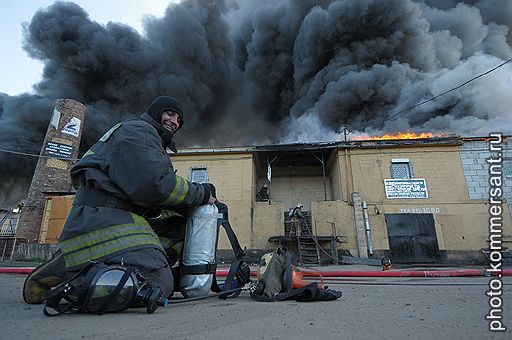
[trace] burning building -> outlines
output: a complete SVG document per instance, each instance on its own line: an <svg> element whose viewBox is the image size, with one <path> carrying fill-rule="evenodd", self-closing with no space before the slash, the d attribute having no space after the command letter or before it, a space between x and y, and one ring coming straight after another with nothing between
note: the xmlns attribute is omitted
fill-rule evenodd
<svg viewBox="0 0 512 340"><path fill-rule="evenodd" d="M467 138L453 136L411 139L374 139L342 142L275 145L245 147L188 148L171 157L179 174L193 181L214 183L218 190L218 198L229 206L231 223L241 242L255 258L274 247L276 243L287 243L303 263L327 263L342 255L366 258L390 257L393 262L414 263L483 263L489 246L489 200L488 165L486 161L491 155L488 138ZM510 137L502 140L503 152L502 172L503 184L502 244L503 257L507 256L512 240L512 143ZM309 220L309 230L302 233L299 238L290 229L287 216L290 208L302 203ZM308 231L320 245L313 248L313 256L302 253L300 241L308 237ZM269 200L259 200L256 194L265 183L269 190ZM220 238L221 254L228 254L230 247L226 238ZM62 225L51 223L53 217L49 212L46 228Z"/></svg>
<svg viewBox="0 0 512 340"><path fill-rule="evenodd" d="M495 131L511 134L512 5L489 1L388 0L232 1L187 0L169 6L161 17L146 17L143 34L120 23L99 24L81 7L71 2L57 2L38 11L23 29L24 48L30 56L45 63L42 78L30 92L13 97L0 92L0 208L14 207L25 197L38 159L26 156L39 154L56 98L72 98L86 105L87 112L79 158L102 134L119 121L140 115L155 96L172 94L183 102L186 123L176 138L177 145L186 149L174 158L183 173L206 165L211 181L223 189L246 242L252 249L267 249L268 235L280 235L282 212L297 202L306 205L322 235L334 224L343 237L344 249L359 256L364 256L363 228L375 229L372 247L376 254L392 251L385 215L410 214L410 220L426 213L435 256L442 259L462 257L462 249L486 248L481 238L473 238L483 217L484 191L482 153L465 149L478 142L462 138L424 135L422 139L345 141L341 128L349 126L353 134L373 136L405 130L479 136ZM386 197L393 186L393 176L410 176L428 197ZM271 168L271 205L254 201L255 188L261 186ZM456 227L464 224L468 233L459 238L473 240L461 246ZM232 174L233 183L224 180L222 172ZM359 197L367 207L357 211ZM252 145L246 148L231 148L227 145ZM470 205L481 215L463 209ZM189 149L214 145L220 148ZM476 158L463 158L474 153ZM269 215L278 219L267 221Z"/></svg>
<svg viewBox="0 0 512 340"><path fill-rule="evenodd" d="M343 139L339 132L341 126L350 126L351 130L371 135L408 130L483 136L493 131L511 132L511 116L512 32L512 7L510 2L482 1L395 0L227 1L185 0L178 4L171 4L160 17L146 17L143 34L125 25L113 22L103 25L93 20L83 8L71 2L57 2L37 12L23 29L23 45L28 54L44 63L42 78L31 93L12 96L0 93L0 149L37 155L42 145L55 100L59 98L72 98L86 105L88 116L84 126L81 155L109 128L123 119L140 115L151 100L158 95L171 95L181 100L184 106L187 122L177 138L177 146L254 145L329 142ZM15 207L26 195L37 159L0 151L0 208ZM498 66L497 70L456 90L438 96Z"/></svg>

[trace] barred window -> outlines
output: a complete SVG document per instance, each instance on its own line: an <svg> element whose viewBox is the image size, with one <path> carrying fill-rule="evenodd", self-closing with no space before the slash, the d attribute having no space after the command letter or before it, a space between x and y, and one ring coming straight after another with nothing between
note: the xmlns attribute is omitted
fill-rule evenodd
<svg viewBox="0 0 512 340"><path fill-rule="evenodd" d="M7 230L6 229L7 233L11 233L12 237L13 236L15 235L18 223L18 219L11 219L9 222L9 226Z"/></svg>
<svg viewBox="0 0 512 340"><path fill-rule="evenodd" d="M190 176L189 180L192 182L199 183L207 183L208 181L208 172L207 168L192 168L190 171Z"/></svg>
<svg viewBox="0 0 512 340"><path fill-rule="evenodd" d="M18 219L12 219L8 222L3 224L3 226L0 226L0 236L5 237L13 237L15 236Z"/></svg>
<svg viewBox="0 0 512 340"><path fill-rule="evenodd" d="M410 164L409 159L393 159L391 163L391 177L394 179L408 179L412 178L412 173Z"/></svg>
<svg viewBox="0 0 512 340"><path fill-rule="evenodd" d="M502 164L503 170L503 176L507 178L512 178L512 159L504 159Z"/></svg>

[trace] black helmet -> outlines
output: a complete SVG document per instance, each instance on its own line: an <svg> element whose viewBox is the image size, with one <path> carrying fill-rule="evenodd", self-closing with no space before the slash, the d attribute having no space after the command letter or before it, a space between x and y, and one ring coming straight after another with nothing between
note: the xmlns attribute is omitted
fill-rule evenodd
<svg viewBox="0 0 512 340"><path fill-rule="evenodd" d="M146 112L158 123L161 123L161 119L163 111L169 110L178 114L180 118L180 122L179 127L175 132L183 126L184 122L184 118L183 109L181 104L176 98L168 96L160 96L156 97L148 107Z"/></svg>

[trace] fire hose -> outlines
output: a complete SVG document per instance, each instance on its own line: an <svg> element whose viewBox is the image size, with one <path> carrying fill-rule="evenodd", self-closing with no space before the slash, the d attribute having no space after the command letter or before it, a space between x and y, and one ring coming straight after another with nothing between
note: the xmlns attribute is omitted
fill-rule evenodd
<svg viewBox="0 0 512 340"><path fill-rule="evenodd" d="M314 270L324 277L334 278L339 277L466 277L489 276L512 276L512 269L504 269L500 271L493 271L491 272L484 268L485 269L460 269L438 270L392 270L388 271L368 270ZM21 274L30 274L35 267L0 267L0 273ZM228 269L217 269L216 275L220 277L224 277L228 275ZM306 270L303 274L304 277L318 277L318 274L307 271ZM256 270L251 270L251 276L256 276Z"/></svg>

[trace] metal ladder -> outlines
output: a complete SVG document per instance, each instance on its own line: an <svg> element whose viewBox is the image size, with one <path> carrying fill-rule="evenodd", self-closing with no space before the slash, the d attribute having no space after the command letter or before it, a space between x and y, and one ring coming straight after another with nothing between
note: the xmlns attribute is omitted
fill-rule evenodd
<svg viewBox="0 0 512 340"><path fill-rule="evenodd" d="M301 265L320 264L320 253L317 242L314 237L312 230L311 219L308 212L303 212L304 218L298 222L299 226L297 236L297 243L299 259Z"/></svg>

